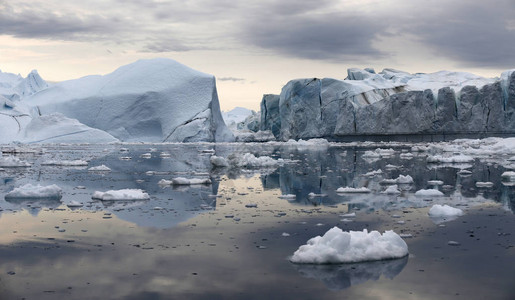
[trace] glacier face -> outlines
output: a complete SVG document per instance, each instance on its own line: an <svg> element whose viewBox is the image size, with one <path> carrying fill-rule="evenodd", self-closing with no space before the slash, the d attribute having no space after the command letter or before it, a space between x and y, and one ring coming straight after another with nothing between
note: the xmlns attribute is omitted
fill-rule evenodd
<svg viewBox="0 0 515 300"><path fill-rule="evenodd" d="M280 95L265 95L261 103L261 129L272 130L275 136L281 140L323 137L338 137L350 135L385 135L408 134L463 133L515 133L515 72L507 71L502 74L500 80L484 78L469 73L444 71L428 74L412 74L392 69L386 69L376 75L372 69L364 70L353 68L348 70L348 77L344 80L326 78L298 79L288 82L283 88Z"/></svg>
<svg viewBox="0 0 515 300"><path fill-rule="evenodd" d="M110 141L149 142L161 142L232 141L234 137L222 120L214 76L199 72L170 59L159 58L139 61L119 68L112 73L102 76L97 75L61 82L48 87L36 72L32 72L23 82L11 75L0 77L0 82L8 82L11 90L17 90L17 102L23 109L19 111L4 112L8 109L4 104L0 116L0 123L9 123L10 135L0 139L2 143L14 141L29 142L91 142L95 143ZM29 119L22 124L11 115L15 114ZM35 123L44 126L48 130L37 130ZM4 97L11 95L6 87ZM17 81L16 88L12 88Z"/></svg>

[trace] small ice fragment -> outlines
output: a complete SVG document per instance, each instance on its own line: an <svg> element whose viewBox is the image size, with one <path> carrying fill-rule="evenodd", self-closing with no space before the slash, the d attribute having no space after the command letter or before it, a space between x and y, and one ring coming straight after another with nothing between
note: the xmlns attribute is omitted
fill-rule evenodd
<svg viewBox="0 0 515 300"><path fill-rule="evenodd" d="M88 164L88 162L83 160L50 160L45 162L44 162L40 165L57 166L69 166L73 167L80 166L87 166Z"/></svg>
<svg viewBox="0 0 515 300"><path fill-rule="evenodd" d="M291 235L290 234L285 232L283 232L282 235L283 237L287 237Z"/></svg>
<svg viewBox="0 0 515 300"><path fill-rule="evenodd" d="M356 213L354 211L353 213L349 213L341 215L339 216L342 217L347 218L351 218L356 217Z"/></svg>
<svg viewBox="0 0 515 300"><path fill-rule="evenodd" d="M493 182L476 182L476 187L483 188L490 188L494 186Z"/></svg>
<svg viewBox="0 0 515 300"><path fill-rule="evenodd" d="M152 153L145 153L143 154L139 157L146 159L150 159L152 155L150 154Z"/></svg>
<svg viewBox="0 0 515 300"><path fill-rule="evenodd" d="M398 188L398 185L394 184L396 185L387 186L389 187L382 193L392 195L399 194L401 193Z"/></svg>
<svg viewBox="0 0 515 300"><path fill-rule="evenodd" d="M459 242L455 241L448 241L448 245L453 246L457 246L461 245Z"/></svg>
<svg viewBox="0 0 515 300"><path fill-rule="evenodd" d="M344 218L340 220L341 222L348 223L355 221L351 219Z"/></svg>
<svg viewBox="0 0 515 300"><path fill-rule="evenodd" d="M447 205L444 205L434 204L429 211L429 216L436 217L446 217L459 216L463 215L463 211L460 209L452 207Z"/></svg>
<svg viewBox="0 0 515 300"><path fill-rule="evenodd" d="M149 195L140 189L122 189L120 190L110 190L106 192L95 191L92 197L94 199L98 199L104 201L128 200L146 200L150 199Z"/></svg>
<svg viewBox="0 0 515 300"><path fill-rule="evenodd" d="M102 165L94 167L91 167L87 170L91 171L95 171L108 172L112 170L108 167L102 164Z"/></svg>
<svg viewBox="0 0 515 300"><path fill-rule="evenodd" d="M437 197L444 196L444 195L441 191L434 189L420 189L422 190L418 190L415 194L415 196L424 197Z"/></svg>
<svg viewBox="0 0 515 300"><path fill-rule="evenodd" d="M296 195L294 194L284 194L286 195L282 195L277 198L283 199L292 200L296 199Z"/></svg>
<svg viewBox="0 0 515 300"><path fill-rule="evenodd" d="M404 233L400 234L400 237L403 238L411 238L414 236L411 234L407 233Z"/></svg>
<svg viewBox="0 0 515 300"><path fill-rule="evenodd" d="M356 188L350 187L340 187L335 191L338 193L370 193L371 191L371 190L365 187Z"/></svg>
<svg viewBox="0 0 515 300"><path fill-rule="evenodd" d="M210 157L210 163L215 167L228 167L229 165L229 164L225 158L220 156L216 156L214 155Z"/></svg>
<svg viewBox="0 0 515 300"><path fill-rule="evenodd" d="M444 183L443 181L439 180L430 180L426 183L429 185L436 186L443 185Z"/></svg>

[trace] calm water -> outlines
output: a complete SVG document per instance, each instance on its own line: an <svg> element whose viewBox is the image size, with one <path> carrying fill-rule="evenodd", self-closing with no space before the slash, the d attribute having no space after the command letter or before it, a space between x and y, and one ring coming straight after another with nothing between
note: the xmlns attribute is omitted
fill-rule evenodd
<svg viewBox="0 0 515 300"><path fill-rule="evenodd" d="M0 172L0 299L342 299L515 299L515 187L501 180L500 176L505 170L499 160L478 160L466 165L428 165L423 154L414 153L412 158L401 155L409 152L410 147L396 147L394 154L376 158L363 158L364 151L376 149L378 145L362 144L358 147L299 147L274 145L238 144L225 145L193 144L189 145L131 145L69 146L34 148L35 152L16 155L34 164L29 168L11 168ZM411 255L405 259L368 263L330 266L296 265L289 263L288 257L311 237L321 235L334 226L347 230L393 230L413 237L405 239ZM209 159L212 151L223 157L250 152L290 160L285 164L276 168L260 170L236 169L212 169ZM4 201L4 194L25 183L56 184L63 189L62 201ZM124 188L143 188L152 198L147 201L96 201L91 199L92 192ZM436 203L462 208L466 214L453 221L431 220L427 215L429 208ZM40 165L46 160L87 159L90 167L106 164L112 172L92 172L82 168ZM178 177L211 177L212 185L176 187L158 185L158 180ZM387 187L381 181L402 175L412 175L414 183L400 186L402 195L388 195L380 193ZM441 180L445 185L438 187L446 196L430 199L413 196L416 190L428 188L427 180ZM341 186L368 187L373 193L339 195L334 191ZM340 215L354 211L357 216L349 223ZM68 208L70 201L84 202L82 208ZM493 187L478 188L476 182L493 182ZM295 194L295 199L279 199L282 194ZM449 246L448 241L458 241L460 246ZM464 167L473 174L459 174ZM151 158L141 158L143 153L151 153ZM382 169L380 175L368 172ZM309 193L324 194L310 198ZM170 155L162 158L163 151Z"/></svg>

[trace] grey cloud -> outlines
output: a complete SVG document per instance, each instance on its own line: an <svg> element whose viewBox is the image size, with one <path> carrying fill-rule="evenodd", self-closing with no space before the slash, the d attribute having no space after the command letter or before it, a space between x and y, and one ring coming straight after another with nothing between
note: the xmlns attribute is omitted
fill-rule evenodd
<svg viewBox="0 0 515 300"><path fill-rule="evenodd" d="M70 40L80 39L98 39L104 37L111 32L117 31L119 26L118 20L96 15L80 15L70 12L58 14L49 9L33 7L21 4L15 7L3 1L0 5L0 34L5 34L25 38L40 38Z"/></svg>
<svg viewBox="0 0 515 300"><path fill-rule="evenodd" d="M436 54L449 58L466 67L515 68L515 30L510 30L509 25L515 14L515 3L511 0L499 0L494 3L486 1L462 1L447 1L431 2L431 7L420 6L413 11L418 17L405 24L396 24L400 30L417 36L420 40Z"/></svg>
<svg viewBox="0 0 515 300"><path fill-rule="evenodd" d="M289 17L280 17L264 19L250 23L242 34L243 39L256 46L273 50L288 56L320 60L334 60L364 58L380 58L387 55L378 49L374 48L372 44L377 34L383 30L381 25L366 16L362 16L339 13L306 15L296 15Z"/></svg>

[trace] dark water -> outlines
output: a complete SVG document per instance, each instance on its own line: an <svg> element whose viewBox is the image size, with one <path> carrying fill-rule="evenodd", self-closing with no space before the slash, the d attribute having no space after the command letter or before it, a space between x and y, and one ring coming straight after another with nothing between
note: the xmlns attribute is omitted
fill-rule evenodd
<svg viewBox="0 0 515 300"><path fill-rule="evenodd" d="M504 169L502 160L477 160L468 164L426 164L425 154L416 153L410 158L399 154L409 152L409 147L396 147L394 153L380 158L364 158L363 152L377 147L369 144L350 147L299 147L272 145L237 144L227 145L193 144L189 145L121 145L48 147L17 156L33 163L32 167L0 170L0 299L341 299L515 299L515 186L500 179ZM334 266L293 265L287 258L311 237L321 235L334 226L338 226L345 230L392 230L413 236L406 239L410 254L405 259ZM220 156L249 152L293 161L276 168L263 170L233 169L213 169L209 161L212 149ZM4 201L4 194L25 183L56 184L63 189L62 201ZM90 199L93 192L137 187L148 192L152 199L145 201L98 201ZM466 214L453 221L430 219L427 215L429 208L436 203L462 208ZM46 161L58 159L88 159L89 166L108 165L112 172L93 172L80 168L40 165ZM178 177L211 177L212 185L176 187L158 185L158 180ZM388 195L380 193L387 187L382 180L396 178L400 175L411 175L415 182L399 186L401 195ZM430 180L441 180L445 185L438 187L446 196L437 198L415 197L414 191L431 187L426 183ZM372 193L337 195L336 188L368 186ZM350 212L357 213L352 222L343 221L341 215ZM66 204L72 201L84 202L82 208L69 208ZM490 188L477 187L476 182L493 182ZM279 199L282 194L296 194L293 200ZM460 246L449 246L448 241L458 241ZM470 170L471 174L459 174L462 168ZM151 158L141 158L143 153L151 153ZM160 157L161 152L169 153L169 157ZM310 198L309 193L324 194ZM381 174L368 173L380 169Z"/></svg>

